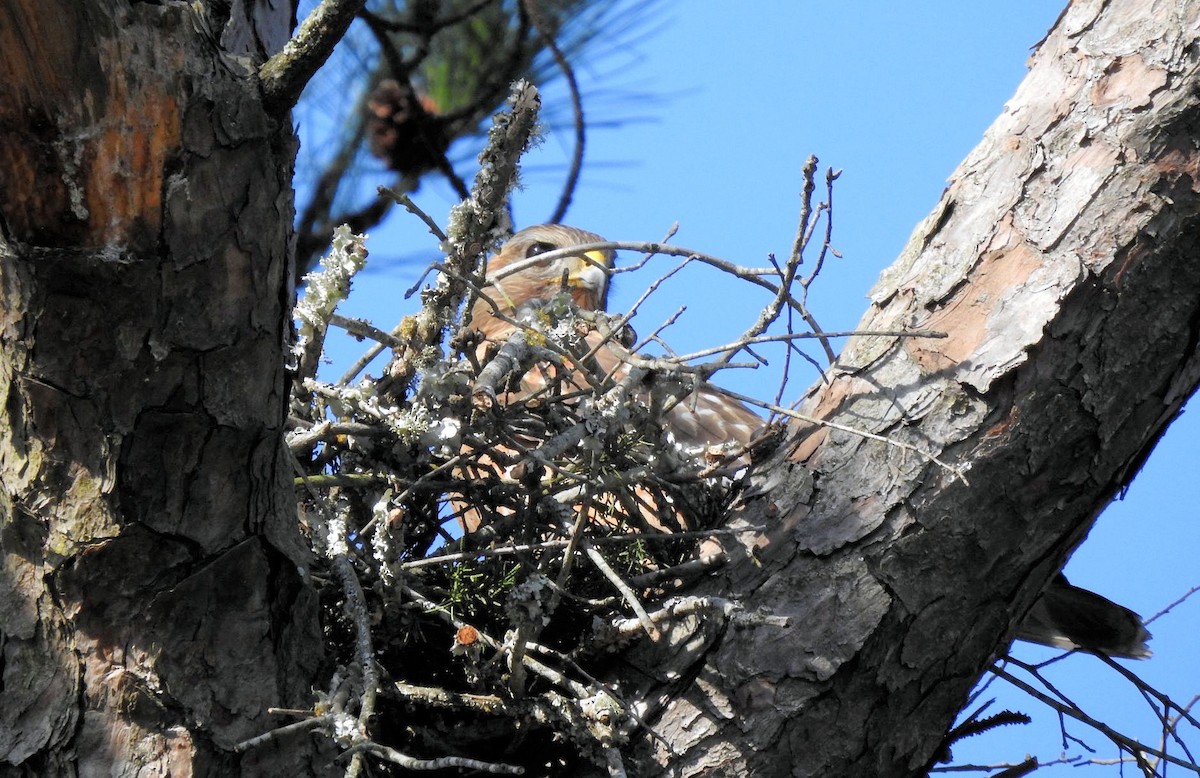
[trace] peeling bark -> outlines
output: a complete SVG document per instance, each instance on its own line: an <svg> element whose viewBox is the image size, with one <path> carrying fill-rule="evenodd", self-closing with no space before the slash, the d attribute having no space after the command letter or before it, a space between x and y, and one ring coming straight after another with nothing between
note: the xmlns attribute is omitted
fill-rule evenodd
<svg viewBox="0 0 1200 778"><path fill-rule="evenodd" d="M649 679L641 687L666 707L651 722L664 741L643 740L639 775L696 774L899 776L922 773L972 686L1117 489L1128 481L1200 379L1197 339L1200 305L1199 197L1200 77L1197 60L1200 2L1073 3L1031 60L1029 75L978 148L960 165L936 210L916 231L899 260L880 277L859 329L946 331L948 340L858 338L849 343L827 385L814 391L803 411L916 445L964 470L969 483L909 451L829 429L803 429L781 459L761 471L732 521L776 527L750 547L730 549L741 560L708 583L704 593L739 594L744 607L790 616L790 628L678 624L667 646L643 648L632 657Z"/></svg>

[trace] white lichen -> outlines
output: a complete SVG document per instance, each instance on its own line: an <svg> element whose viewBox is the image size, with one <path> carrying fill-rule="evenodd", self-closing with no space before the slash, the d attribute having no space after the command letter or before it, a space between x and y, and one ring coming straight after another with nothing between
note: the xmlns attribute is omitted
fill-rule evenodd
<svg viewBox="0 0 1200 778"><path fill-rule="evenodd" d="M331 517L328 524L326 536L326 555L331 558L348 554L347 531L345 517L339 513Z"/></svg>
<svg viewBox="0 0 1200 778"><path fill-rule="evenodd" d="M309 273L304 278L305 293L293 309L299 332L299 340L308 338L324 328L337 306L349 293L353 276L365 266L368 253L365 245L366 235L353 234L347 225L341 225L335 230L330 253L321 259L319 269Z"/></svg>
<svg viewBox="0 0 1200 778"><path fill-rule="evenodd" d="M382 579L386 581L390 579L392 575L390 552L390 519L392 490L388 489L372 506L372 521L374 528L371 539L371 549Z"/></svg>

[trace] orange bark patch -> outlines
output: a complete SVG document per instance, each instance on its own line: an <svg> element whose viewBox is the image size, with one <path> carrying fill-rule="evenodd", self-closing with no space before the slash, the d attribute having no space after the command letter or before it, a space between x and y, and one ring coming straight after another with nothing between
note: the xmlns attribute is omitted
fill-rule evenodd
<svg viewBox="0 0 1200 778"><path fill-rule="evenodd" d="M160 38L147 39L145 27L134 24L114 36L110 30L102 35L71 4L18 2L9 10L29 29L55 29L55 34L34 36L44 45L31 49L21 37L22 25L0 27L0 62L8 75L8 98L0 108L0 186L5 191L4 216L18 238L40 246L151 248L157 240L161 219L164 168L180 150L184 49L166 33Z"/></svg>
<svg viewBox="0 0 1200 778"><path fill-rule="evenodd" d="M855 376L845 375L834 377L831 383L821 391L814 406L804 408L804 412L815 418L826 419L835 415L850 398L873 392L876 388L869 382ZM806 430L801 438L797 440L788 460L796 462L805 462L825 443L830 431L828 427L812 425L802 422L797 422L799 426Z"/></svg>
<svg viewBox="0 0 1200 778"><path fill-rule="evenodd" d="M963 286L931 313L926 321L920 323L919 328L947 333L947 338L932 340L916 338L905 340L904 347L926 373L949 369L970 358L988 335L988 320L1003 298L1027 280L1043 264L1044 256L1028 244L1013 227L1009 216L998 228L990 246L982 256L976 269L970 276L971 282Z"/></svg>
<svg viewBox="0 0 1200 778"><path fill-rule="evenodd" d="M104 114L99 120L87 168L80 173L88 214L89 235L94 245L143 245L156 239L161 225L164 170L169 160L178 155L181 138L180 97L176 94L174 81L182 66L182 53L177 50L170 62L154 62L159 78L146 78L146 63L130 62L129 54L116 45L110 51L100 51L108 79Z"/></svg>
<svg viewBox="0 0 1200 778"><path fill-rule="evenodd" d="M1142 57L1138 56L1117 57L1106 71L1104 75L1092 88L1092 101L1098 108L1120 104L1124 109L1147 106L1151 101L1153 94L1166 86L1168 74L1165 70L1148 65Z"/></svg>

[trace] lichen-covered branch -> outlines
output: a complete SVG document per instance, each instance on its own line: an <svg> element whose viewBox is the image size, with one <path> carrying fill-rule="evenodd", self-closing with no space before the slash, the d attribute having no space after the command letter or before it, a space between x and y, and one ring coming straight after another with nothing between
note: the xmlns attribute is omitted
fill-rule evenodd
<svg viewBox="0 0 1200 778"><path fill-rule="evenodd" d="M509 104L511 110L497 115L488 137L488 144L480 158L480 169L473 184L471 198L453 210L448 231L446 272L440 274L436 284L422 293L422 310L401 323L397 336L405 341L405 347L397 351L387 370L387 379L381 389L388 394L400 397L417 371L432 360L446 330L469 289L465 279L475 276L482 256L487 249L495 244L504 225L502 214L504 204L515 183L519 159L529 145L536 122L540 103L537 89L529 83L519 82L514 88Z"/></svg>
<svg viewBox="0 0 1200 778"><path fill-rule="evenodd" d="M266 61L260 69L259 75L265 106L276 113L283 113L294 106L308 81L328 58L337 43L341 40L352 21L365 4L367 0L323 0L320 4L308 15L282 50Z"/></svg>

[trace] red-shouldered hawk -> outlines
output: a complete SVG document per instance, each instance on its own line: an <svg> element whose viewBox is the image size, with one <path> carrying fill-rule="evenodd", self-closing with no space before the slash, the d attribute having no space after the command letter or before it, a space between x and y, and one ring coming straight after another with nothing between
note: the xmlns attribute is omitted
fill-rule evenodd
<svg viewBox="0 0 1200 778"><path fill-rule="evenodd" d="M601 236L568 226L548 224L526 228L514 235L487 264L486 298L475 302L470 325L486 339L481 354L490 346L505 342L517 328L511 321L529 304L548 300L566 289L580 310L604 311L607 303L608 273L612 266L613 251L593 250L547 262L538 262L533 258L554 250L604 241ZM666 430L675 444L702 456L708 447L734 444L744 448L764 425L764 421L738 401L707 382L700 384L694 397L685 398L668 412ZM594 356L601 372L618 379L624 376L628 368L629 352L622 344L610 339L597 349ZM605 338L600 332L594 331L586 337L593 348ZM508 276L501 276L503 270L520 261L529 263ZM540 380L531 376L523 388L529 391L540 387Z"/></svg>
<svg viewBox="0 0 1200 778"><path fill-rule="evenodd" d="M541 262L536 258L551 251L605 241L599 235L562 225L539 225L517 232L488 263L483 295L472 308L471 327L484 338L476 353L482 363L523 327L517 323L566 291L581 310L604 311L613 251L593 249ZM1145 642L1150 636L1137 614L1091 592L1070 585L1061 574L1053 580L1017 630L1017 638L1057 647L1130 658L1151 656ZM715 447L728 447L743 453L764 425L763 419L713 385L701 382L677 401L661 418L663 433L683 456L692 458L699 473L705 457ZM596 378L610 378L618 382L630 374L632 357L626 346L601 329L593 329L583 338L596 364L588 366L591 377L585 377L567 360L558 365L540 363L523 374L518 388L500 397L501 404L517 403L536 398L556 381L582 393L591 388ZM625 506L624 514L640 513L654 529L672 525L662 518L663 504L673 502L674 497L657 494L649 498L640 495L636 511ZM654 392L643 385L629 395L632 401L645 404Z"/></svg>
<svg viewBox="0 0 1200 778"><path fill-rule="evenodd" d="M636 409L640 414L632 423L624 413L627 427L646 422L636 430L653 439L649 448L663 454L648 468L645 480L624 491L625 506L614 506L611 494L603 500L625 519L656 529L688 526L690 518L677 510L680 494L665 494L681 484L696 483L708 463L725 456L744 465L746 451L756 432L764 428L764 420L718 388L699 379L692 385L650 371L637 382L630 372L636 360L625 345L602 327L593 327L580 336L577 351L587 353L582 369L572 359L540 360L521 375L519 385L499 394L499 403L507 407L519 404L545 409L554 403L545 396L554 388L556 398L568 394L593 395L592 419L603 416L597 409L605 403L628 402L637 408L611 408L615 415ZM546 305L563 300L564 291L581 311L604 311L613 251L592 250L540 262L537 257L555 250L604 241L596 234L560 225L540 225L521 230L487 263L486 284L471 311L470 327L483 339L475 351L480 364L487 364L514 335L524 331ZM483 471L507 472L489 459L483 462ZM544 434L516 440L533 447ZM480 519L468 514L463 518L468 527ZM652 480L664 486L664 492L650 488ZM617 387L624 381L631 384L622 395Z"/></svg>

